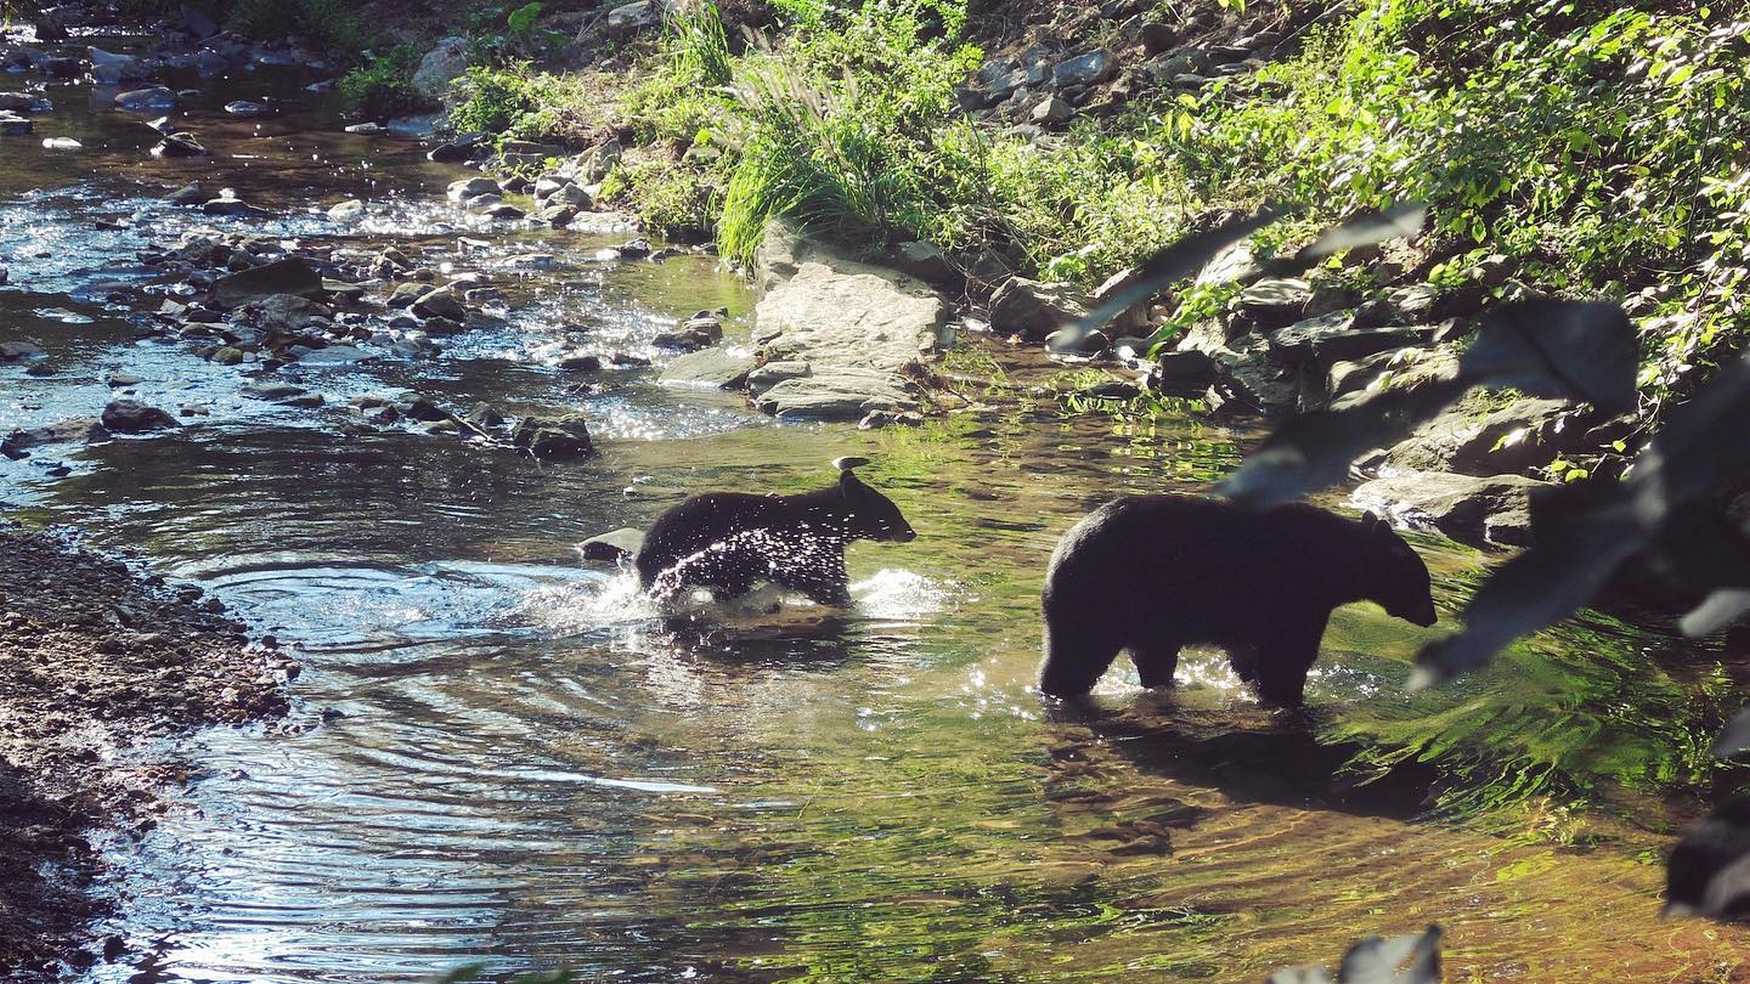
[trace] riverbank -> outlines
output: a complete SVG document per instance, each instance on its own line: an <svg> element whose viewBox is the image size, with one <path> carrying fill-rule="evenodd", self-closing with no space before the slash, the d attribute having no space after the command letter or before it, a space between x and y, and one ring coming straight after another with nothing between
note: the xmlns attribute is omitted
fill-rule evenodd
<svg viewBox="0 0 1750 984"><path fill-rule="evenodd" d="M434 46L407 73L466 138L447 151L504 174L536 175L573 156L592 198L630 211L653 232L714 243L757 277L759 248L774 218L800 223L935 284L959 320L1030 345L1126 282L1137 259L1233 210L1282 201L1293 215L1198 277L1136 306L1077 355L1116 374L1073 399L1075 409L1112 410L1131 384L1201 413L1282 416L1448 376L1480 313L1496 301L1537 294L1618 300L1635 319L1643 337L1640 410L1617 418L1573 404L1478 393L1397 447L1375 449L1356 462L1357 502L1473 545L1523 546L1529 533L1526 499L1540 484L1615 479L1665 413L1743 343L1747 314L1727 286L1743 279L1744 208L1731 150L1707 143L1707 132L1736 132L1742 25L1683 5L1595 5L1573 12L1527 2L1507 18L1496 4L1365 3L1342 9L1307 3L939 3L833 8L793 0L769 5L637 2L583 11L562 4L525 23L482 16L472 31ZM1403 199L1427 203L1430 219L1416 235L1349 253L1292 278L1266 275L1325 224Z"/></svg>
<svg viewBox="0 0 1750 984"><path fill-rule="evenodd" d="M245 724L285 712L282 682L298 673L298 663L267 640L251 644L246 628L195 587L180 588L50 534L0 524L0 818L11 830L0 842L0 861L11 874L0 882L0 977L19 982L57 979L60 967L123 956L123 943L90 938L92 921L106 909L109 894L96 890L104 865L91 846L92 837L142 837L164 810L176 808L176 789L192 779L185 764L162 743L201 727Z"/></svg>

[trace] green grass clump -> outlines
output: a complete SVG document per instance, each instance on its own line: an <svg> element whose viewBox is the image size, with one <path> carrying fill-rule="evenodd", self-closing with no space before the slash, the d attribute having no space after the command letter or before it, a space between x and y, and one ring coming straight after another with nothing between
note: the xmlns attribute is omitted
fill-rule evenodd
<svg viewBox="0 0 1750 984"><path fill-rule="evenodd" d="M399 45L384 53L371 56L362 64L348 71L339 81L338 90L347 109L373 119L385 118L433 108L431 102L412 85L412 78L422 58L417 49L409 45Z"/></svg>
<svg viewBox="0 0 1750 984"><path fill-rule="evenodd" d="M291 36L300 37L326 51L347 53L359 51L364 44L363 26L350 5L342 0L231 0L225 7L223 21L228 28L246 36L266 40Z"/></svg>

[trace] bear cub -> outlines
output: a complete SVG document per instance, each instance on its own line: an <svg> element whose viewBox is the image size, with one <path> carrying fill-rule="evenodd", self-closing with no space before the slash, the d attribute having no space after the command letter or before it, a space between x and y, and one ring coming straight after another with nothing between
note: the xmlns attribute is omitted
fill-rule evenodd
<svg viewBox="0 0 1750 984"><path fill-rule="evenodd" d="M1425 627L1436 622L1428 571L1414 550L1385 523L1370 513L1355 521L1301 503L1249 512L1223 500L1184 495L1154 495L1119 498L1083 518L1060 540L1051 558L1042 595L1045 630L1039 688L1048 695L1076 696L1088 693L1122 650L1128 650L1146 688L1171 685L1181 647L1196 643L1224 647L1236 672L1269 703L1298 706L1332 609L1355 601L1374 601L1394 616Z"/></svg>
<svg viewBox="0 0 1750 984"><path fill-rule="evenodd" d="M691 588L707 588L719 602L742 595L762 580L802 593L819 604L843 607L851 604L844 553L849 543L856 540L909 542L917 536L893 502L859 480L852 469L868 462L862 458L839 458L832 463L841 471L839 481L830 487L797 495L714 492L692 496L662 514L649 529L634 561L643 587L654 599L668 600Z"/></svg>

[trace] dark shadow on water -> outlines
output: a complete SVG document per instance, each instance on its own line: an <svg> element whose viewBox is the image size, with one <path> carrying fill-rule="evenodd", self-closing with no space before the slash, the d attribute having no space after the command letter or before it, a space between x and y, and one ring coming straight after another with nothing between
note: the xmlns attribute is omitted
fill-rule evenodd
<svg viewBox="0 0 1750 984"><path fill-rule="evenodd" d="M1125 758L1142 771L1188 785L1216 789L1235 801L1338 811L1354 815L1409 819L1425 813L1439 778L1433 768L1409 763L1378 777L1358 777L1349 766L1362 746L1320 739L1321 726L1336 713L1316 706L1291 709L1234 704L1215 708L1194 706L1172 690L1155 690L1120 703L1092 698L1044 701L1046 721L1061 728L1062 742L1052 747L1053 760L1073 758L1086 741L1076 730L1091 731L1094 741Z"/></svg>

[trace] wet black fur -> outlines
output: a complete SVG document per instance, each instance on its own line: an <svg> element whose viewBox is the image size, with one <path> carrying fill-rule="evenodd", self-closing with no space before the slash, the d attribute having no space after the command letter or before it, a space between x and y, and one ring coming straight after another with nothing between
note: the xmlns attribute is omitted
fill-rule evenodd
<svg viewBox="0 0 1750 984"><path fill-rule="evenodd" d="M764 579L804 594L820 604L843 606L850 602L844 552L850 542L862 539L904 542L915 538L915 533L891 501L845 470L836 484L825 489L789 496L715 492L692 496L659 517L648 531L635 562L643 588L659 599L671 598L686 588L708 588L718 601L742 595Z"/></svg>
<svg viewBox="0 0 1750 984"><path fill-rule="evenodd" d="M1373 600L1393 615L1426 626L1435 622L1428 571L1413 549L1385 524L1370 515L1358 521L1299 504L1253 513L1221 500L1172 495L1121 498L1085 517L1061 539L1050 562L1043 593L1045 638L1039 688L1052 696L1087 694L1122 650L1128 650L1146 687L1171 685L1181 647L1192 643L1224 647L1236 671L1270 703L1298 705L1331 610L1349 602Z"/></svg>

